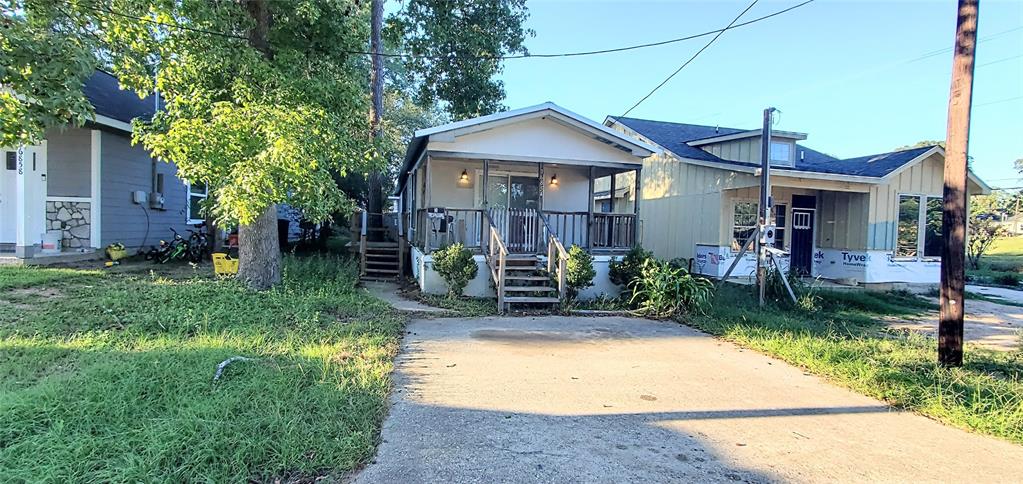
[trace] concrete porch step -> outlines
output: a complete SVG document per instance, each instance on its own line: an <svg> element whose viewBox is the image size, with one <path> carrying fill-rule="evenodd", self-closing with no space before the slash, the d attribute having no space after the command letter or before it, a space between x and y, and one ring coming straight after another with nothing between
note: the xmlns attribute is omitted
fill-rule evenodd
<svg viewBox="0 0 1023 484"><path fill-rule="evenodd" d="M555 304L561 303L557 297L545 297L523 296L510 296L503 299L507 303L532 303Z"/></svg>
<svg viewBox="0 0 1023 484"><path fill-rule="evenodd" d="M548 286L505 286L505 293L512 292L556 292L556 289Z"/></svg>

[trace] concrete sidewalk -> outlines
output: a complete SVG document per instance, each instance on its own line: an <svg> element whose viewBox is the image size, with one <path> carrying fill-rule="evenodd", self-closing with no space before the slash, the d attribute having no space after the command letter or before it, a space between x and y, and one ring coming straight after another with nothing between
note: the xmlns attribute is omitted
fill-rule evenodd
<svg viewBox="0 0 1023 484"><path fill-rule="evenodd" d="M677 324L622 318L537 317L531 318L437 319L411 322L397 364L392 404L375 461L355 477L358 482L462 482L787 481L811 482L944 481L997 482L1018 481L1023 475L1023 447L958 430L910 413L892 411L881 402L834 386L782 362L734 346Z"/></svg>

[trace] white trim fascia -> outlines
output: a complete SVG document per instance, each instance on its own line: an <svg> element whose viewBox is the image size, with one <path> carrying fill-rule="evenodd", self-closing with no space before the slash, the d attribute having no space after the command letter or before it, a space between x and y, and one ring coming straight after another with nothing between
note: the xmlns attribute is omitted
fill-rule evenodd
<svg viewBox="0 0 1023 484"><path fill-rule="evenodd" d="M101 247L101 226L102 222L101 211L101 201L102 145L102 130L91 129L90 176L91 183L90 188L90 243L92 247L97 249Z"/></svg>
<svg viewBox="0 0 1023 484"><path fill-rule="evenodd" d="M762 133L762 129L756 129L735 133L688 141L687 144L691 146L698 146L717 143L734 140L760 136ZM801 140L807 139L808 134L796 132L771 130L771 138L777 138Z"/></svg>
<svg viewBox="0 0 1023 484"><path fill-rule="evenodd" d="M128 132L132 132L132 124L102 115L96 114L94 121L98 124L122 130Z"/></svg>
<svg viewBox="0 0 1023 484"><path fill-rule="evenodd" d="M77 203L84 202L92 202L91 196L89 197L62 196L47 196L46 199L47 202L73 202Z"/></svg>
<svg viewBox="0 0 1023 484"><path fill-rule="evenodd" d="M638 140L632 139L617 131L559 106L550 101L541 104L470 119L415 131L415 137L432 136L453 131L452 137L444 136L441 140L451 140L453 136L459 136L488 129L519 120L519 118L529 119L551 114L559 115L563 120L571 123L577 128L610 137L614 140L628 147L634 156L645 157L658 152L656 148Z"/></svg>
<svg viewBox="0 0 1023 484"><path fill-rule="evenodd" d="M428 150L430 156L441 158L480 160L488 160L508 162L542 163L551 164L583 166L590 166L608 168L619 168L631 170L642 167L642 159L635 162L613 162L559 158L539 157L516 155L507 155L488 153L457 152L434 150Z"/></svg>

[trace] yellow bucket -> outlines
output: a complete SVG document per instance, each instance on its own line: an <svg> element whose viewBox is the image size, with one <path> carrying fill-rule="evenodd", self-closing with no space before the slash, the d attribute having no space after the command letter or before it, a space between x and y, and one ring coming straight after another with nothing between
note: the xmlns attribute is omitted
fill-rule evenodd
<svg viewBox="0 0 1023 484"><path fill-rule="evenodd" d="M239 260L230 258L227 254L221 253L214 253L212 256L215 273L218 275L236 275L238 271Z"/></svg>

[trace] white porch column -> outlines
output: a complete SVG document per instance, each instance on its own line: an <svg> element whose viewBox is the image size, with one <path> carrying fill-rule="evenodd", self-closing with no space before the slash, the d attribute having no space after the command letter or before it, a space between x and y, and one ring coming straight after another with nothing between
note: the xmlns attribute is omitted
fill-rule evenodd
<svg viewBox="0 0 1023 484"><path fill-rule="evenodd" d="M15 256L21 258L29 258L34 257L45 231L46 161L46 154L47 144L44 140L40 145L19 147L17 151L16 170L16 185L14 200L16 213L15 232Z"/></svg>
<svg viewBox="0 0 1023 484"><path fill-rule="evenodd" d="M90 204L90 244L92 248L98 249L102 247L101 238L101 170L102 166L101 159L101 151L102 131L93 129L91 132L91 171Z"/></svg>

